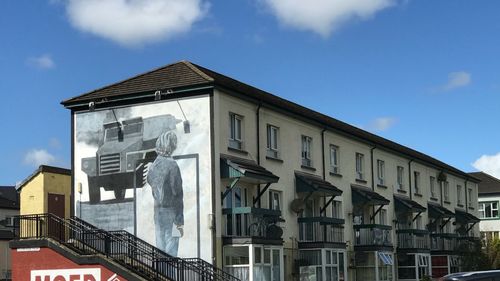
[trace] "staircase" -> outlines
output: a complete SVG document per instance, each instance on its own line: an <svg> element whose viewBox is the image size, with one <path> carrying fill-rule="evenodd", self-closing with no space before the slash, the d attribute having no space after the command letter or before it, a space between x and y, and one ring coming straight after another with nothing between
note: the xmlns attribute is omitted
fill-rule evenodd
<svg viewBox="0 0 500 281"><path fill-rule="evenodd" d="M188 259L173 257L139 238L125 231L105 231L79 218L75 217L64 219L51 214L21 215L15 218L16 234L16 239L51 239L67 247L81 255L101 255L123 266L132 272L148 280L175 281L239 281L239 279L227 273L200 258L188 258Z"/></svg>

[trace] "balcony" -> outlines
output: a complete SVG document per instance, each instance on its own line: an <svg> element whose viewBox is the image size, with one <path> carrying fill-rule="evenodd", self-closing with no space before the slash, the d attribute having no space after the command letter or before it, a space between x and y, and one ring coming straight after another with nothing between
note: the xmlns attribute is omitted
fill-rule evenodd
<svg viewBox="0 0 500 281"><path fill-rule="evenodd" d="M282 244L283 240L282 241L283 229L277 225L284 220L281 219L281 211L250 207L239 207L235 208L226 208L222 210L223 218L222 222L223 228L223 239L225 244L237 244L240 242L252 240L256 243L269 244Z"/></svg>
<svg viewBox="0 0 500 281"><path fill-rule="evenodd" d="M457 238L457 251L466 253L467 252L472 252L476 250L481 247L481 241L479 237L471 236L463 236L459 235Z"/></svg>
<svg viewBox="0 0 500 281"><path fill-rule="evenodd" d="M307 217L303 218L298 218L299 230L299 248L321 248L325 247L334 248L345 248L344 231L344 220L342 219L326 217Z"/></svg>
<svg viewBox="0 0 500 281"><path fill-rule="evenodd" d="M451 252L456 250L457 244L457 235L452 233L432 233L430 234L431 246L431 251L438 252Z"/></svg>
<svg viewBox="0 0 500 281"><path fill-rule="evenodd" d="M358 225L353 225L355 237L354 242L354 246L355 250L384 250L382 249L392 250L393 245L392 242L391 232L392 228L391 226L375 224L362 224Z"/></svg>
<svg viewBox="0 0 500 281"><path fill-rule="evenodd" d="M398 241L397 246L397 250L406 252L411 251L415 251L424 250L428 251L430 243L429 233L427 230L411 229L400 229L396 231Z"/></svg>

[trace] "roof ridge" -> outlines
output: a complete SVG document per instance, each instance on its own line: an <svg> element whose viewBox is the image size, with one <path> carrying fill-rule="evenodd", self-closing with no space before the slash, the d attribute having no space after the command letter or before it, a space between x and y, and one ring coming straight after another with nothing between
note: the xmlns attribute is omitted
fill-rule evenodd
<svg viewBox="0 0 500 281"><path fill-rule="evenodd" d="M215 80L214 78L205 73L200 69L199 70L198 65L194 64L189 61L185 60L182 60L181 63L183 63L187 66L192 70L207 80L211 81L211 82Z"/></svg>
<svg viewBox="0 0 500 281"><path fill-rule="evenodd" d="M170 67L174 65L181 64L186 65L190 69L196 73L209 81L213 81L214 79L195 67L194 67L192 63L186 60L181 60L176 62L175 62L155 68L153 69L116 82L105 86L100 87L82 94L72 97L62 101L61 104L65 105L64 104L76 98L83 97L101 90L105 89L121 84L157 71Z"/></svg>

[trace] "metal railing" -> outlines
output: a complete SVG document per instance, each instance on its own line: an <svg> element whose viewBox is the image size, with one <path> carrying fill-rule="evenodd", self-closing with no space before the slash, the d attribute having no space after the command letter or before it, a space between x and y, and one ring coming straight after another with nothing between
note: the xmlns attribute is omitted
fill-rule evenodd
<svg viewBox="0 0 500 281"><path fill-rule="evenodd" d="M452 234L442 233L432 233L430 234L431 240L431 250L434 251L455 251L457 247L457 239L456 235Z"/></svg>
<svg viewBox="0 0 500 281"><path fill-rule="evenodd" d="M353 225L355 237L354 241L355 241L354 245L357 246L375 246L373 245L382 246L392 246L391 230L392 228L391 226L374 224L363 224L359 225Z"/></svg>
<svg viewBox="0 0 500 281"><path fill-rule="evenodd" d="M199 281L238 281L238 279L228 274L212 274L218 270L207 271L207 266L203 267L198 263L194 263L188 259L184 259L170 256L157 248L125 231L108 232L98 228L76 217L68 219L63 219L51 214L41 214L37 215L28 215L16 217L16 239L52 239L83 255L100 254L122 265L136 274L151 280L161 280L184 281L190 280Z"/></svg>
<svg viewBox="0 0 500 281"><path fill-rule="evenodd" d="M400 229L396 231L398 240L398 248L403 249L429 249L430 242L429 235L428 231L415 229Z"/></svg>
<svg viewBox="0 0 500 281"><path fill-rule="evenodd" d="M280 217L281 213L276 211L258 208L251 208L246 207L242 208L229 208L223 210L223 236L230 237L256 237L270 239L280 239L284 231L277 225L281 221Z"/></svg>
<svg viewBox="0 0 500 281"><path fill-rule="evenodd" d="M299 222L299 242L316 242L339 243L344 243L344 228L337 225L324 224L320 222Z"/></svg>

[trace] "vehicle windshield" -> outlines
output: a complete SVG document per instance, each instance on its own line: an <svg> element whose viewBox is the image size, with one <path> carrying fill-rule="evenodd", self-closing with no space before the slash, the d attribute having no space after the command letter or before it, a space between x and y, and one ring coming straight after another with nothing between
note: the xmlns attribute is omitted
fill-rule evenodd
<svg viewBox="0 0 500 281"><path fill-rule="evenodd" d="M125 125L124 124L122 132L124 137L127 136L132 136L141 134L143 124L141 123L133 123ZM105 141L117 140L121 129L117 126L118 127L114 127L106 129L105 134Z"/></svg>

